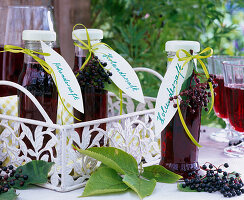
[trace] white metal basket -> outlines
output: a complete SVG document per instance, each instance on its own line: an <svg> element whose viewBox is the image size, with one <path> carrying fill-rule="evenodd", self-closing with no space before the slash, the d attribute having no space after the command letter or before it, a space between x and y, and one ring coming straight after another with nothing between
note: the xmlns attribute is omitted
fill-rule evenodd
<svg viewBox="0 0 244 200"><path fill-rule="evenodd" d="M51 161L55 163L52 168L49 174L49 182L41 186L54 190L63 192L72 190L84 186L92 171L96 169L97 165L97 161L87 156L80 154L71 146L75 144L80 148L85 149L94 146L100 146L101 139L105 144L122 149L134 156L139 164L142 160L145 165L157 163L160 157L160 153L159 136L154 135L154 108L155 98L145 97L146 104L136 104L129 96L123 95L123 115L118 115L120 100L113 94L109 92L108 103L108 108L109 118L84 122L68 125L63 125L53 124L49 117L34 96L27 90L21 86L15 83L7 81L0 81L0 85L6 85L15 87L25 93L33 102L44 117L45 122L0 114L0 125L2 128L0 135L0 160L13 165L16 167L32 160L30 157L40 160ZM162 76L155 71L145 68L135 68L135 71L144 71L152 73L162 80ZM82 141L75 129L83 127L82 137ZM23 143L23 137L31 143L34 148L29 149L24 141ZM35 133L32 133L27 124L35 125ZM49 140L43 148L43 139L48 136ZM92 141L91 139L91 133L95 131L98 133ZM106 132L98 125L106 123Z"/></svg>

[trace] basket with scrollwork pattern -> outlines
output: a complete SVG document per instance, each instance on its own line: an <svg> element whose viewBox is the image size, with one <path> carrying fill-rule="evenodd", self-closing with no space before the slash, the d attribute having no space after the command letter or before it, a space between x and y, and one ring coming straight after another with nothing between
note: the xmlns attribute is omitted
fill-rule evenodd
<svg viewBox="0 0 244 200"><path fill-rule="evenodd" d="M124 150L134 156L139 165L142 161L144 165L156 164L160 157L159 136L154 135L154 112L155 98L145 97L145 104L136 102L126 95L123 96L123 114L119 116L120 101L113 93L109 93L108 102L108 109L109 117L102 119L66 125L53 124L50 119L37 100L26 89L19 85L8 81L0 81L0 85L7 85L15 87L25 93L33 102L44 117L46 122L16 117L4 114L0 114L0 160L17 167L34 159L55 162L49 174L49 182L40 186L59 191L69 191L84 186L92 171L94 171L98 165L97 161L87 156L78 153L73 147L74 144L83 149L104 144ZM157 72L144 68L135 68L136 71L146 71L152 73L162 80L162 78ZM77 128L82 128L82 132L81 136L74 130ZM35 127L34 133L28 128L29 124ZM106 124L106 131L100 127L100 124ZM91 134L97 132L93 138ZM26 144L32 144L31 148Z"/></svg>

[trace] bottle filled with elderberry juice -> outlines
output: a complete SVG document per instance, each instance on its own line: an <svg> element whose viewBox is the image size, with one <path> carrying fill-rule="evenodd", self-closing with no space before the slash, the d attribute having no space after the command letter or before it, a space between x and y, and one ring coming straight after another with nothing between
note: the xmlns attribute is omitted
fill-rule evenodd
<svg viewBox="0 0 244 200"><path fill-rule="evenodd" d="M29 92L30 91L39 102L49 116L53 123L56 123L57 111L57 90L51 75L46 72L43 68L32 56L25 54L24 57L24 63L22 71L19 77L19 84L26 88ZM25 48L28 49L39 52L43 52L42 51L40 40L42 40L46 44L52 48L56 40L56 33L52 31L32 30L24 30L22 34L22 38L25 44ZM24 93L20 92L18 93L19 99L19 116L25 118L43 121L44 119L43 117L34 104ZM28 125L33 134L35 129L35 125ZM44 59L43 55L34 54L42 59Z"/></svg>
<svg viewBox="0 0 244 200"><path fill-rule="evenodd" d="M164 130L162 131L161 136L161 159L160 164L170 170L185 177L192 173L196 173L199 169L198 158L198 148L191 140L188 136L184 128L180 119L178 111L176 113ZM205 90L209 88L208 82L200 82L199 76L203 76L197 72L195 62L196 61L192 60L184 67L188 67L188 78L186 76L180 92L178 96L170 97L169 100L175 102L169 106L173 106L177 109L177 99L179 100L179 104L182 114L182 115L187 127L194 138L198 143L200 135L201 115L201 111L204 106L207 112L207 105L209 101L209 92ZM190 53L189 54L193 55L200 51L200 43L195 41L168 41L165 46L165 49L168 55L168 67L176 67L171 65L170 65L175 55L178 50L183 49Z"/></svg>
<svg viewBox="0 0 244 200"><path fill-rule="evenodd" d="M104 88L106 83L111 83L109 76L111 76L111 73L103 68L108 64L100 62L98 58L92 54L87 64L83 66L88 54L88 50L80 47L84 47L81 41L88 43L86 29L77 29L72 32L72 39L74 40L75 48L75 61L74 72L80 85L83 99L84 109L84 114L74 109L74 116L83 122L88 121L95 120L107 117L107 104L108 92ZM93 45L100 42L103 37L103 31L98 29L87 29L89 36L91 45ZM83 128L77 128L76 130L81 138L82 134ZM100 124L99 128L105 130L106 130L106 124ZM92 134L91 140L99 133L95 130ZM75 123L81 122L76 119L75 118ZM103 145L103 142L100 142L100 145Z"/></svg>

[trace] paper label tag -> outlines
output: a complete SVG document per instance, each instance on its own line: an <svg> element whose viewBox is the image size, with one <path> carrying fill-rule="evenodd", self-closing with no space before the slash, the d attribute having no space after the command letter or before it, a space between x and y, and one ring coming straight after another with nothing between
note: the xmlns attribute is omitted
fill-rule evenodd
<svg viewBox="0 0 244 200"><path fill-rule="evenodd" d="M72 70L68 64L63 57L43 42L41 41L42 48L43 52L48 53L51 55L49 56L44 56L46 61L53 70L54 73L56 78L57 84L57 85L61 98L65 100L66 103L68 103L76 109L81 112L84 113L83 102L81 91L79 84Z"/></svg>
<svg viewBox="0 0 244 200"><path fill-rule="evenodd" d="M143 93L142 91L140 82L135 72L128 62L121 56L113 50L102 44L101 45L97 45L94 52L94 55L98 57L101 62L105 62L108 64L105 68L111 72L112 72L111 80L125 93L132 98L142 103L145 103Z"/></svg>
<svg viewBox="0 0 244 200"><path fill-rule="evenodd" d="M156 101L155 112L155 131L156 135L160 134L161 132L168 124L174 116L177 110L178 109L173 107L173 102L168 99L176 95L176 85L177 87L177 93L178 95L180 91L188 70L188 64L185 65L183 69L182 68L183 65L185 61L178 61L178 58L175 56L171 64L169 65L163 80L159 89L159 90ZM177 84L177 78L178 80L178 87Z"/></svg>

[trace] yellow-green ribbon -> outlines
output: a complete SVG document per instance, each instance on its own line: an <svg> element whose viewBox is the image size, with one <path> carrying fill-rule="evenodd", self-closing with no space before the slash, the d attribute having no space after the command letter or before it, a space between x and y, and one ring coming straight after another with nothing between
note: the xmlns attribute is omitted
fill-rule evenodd
<svg viewBox="0 0 244 200"><path fill-rule="evenodd" d="M46 53L35 51L28 49L24 49L24 48L12 45L5 45L4 47L4 51L0 51L1 52L21 53L22 53L26 54L30 56L37 61L48 74L52 75L53 79L57 89L58 94L60 98L62 104L69 114L79 121L82 121L71 114L65 105L61 96L58 88L57 81L55 74L53 70L49 65L49 64L44 61L44 60L40 58L36 55L35 54L46 56L50 56L50 54L48 53Z"/></svg>
<svg viewBox="0 0 244 200"><path fill-rule="evenodd" d="M82 24L77 24L73 27L73 31L74 31L76 26L83 26L86 31L87 40L87 44L81 40L75 35L74 35L77 40L78 41L82 44L83 45L81 45L76 42L74 42L74 45L84 50L88 50L89 52L89 54L85 61L82 65L80 69L81 70L83 70L85 66L89 61L93 52L93 55L97 49L96 46L100 45L104 45L111 49L112 49L108 44L100 42L95 44L91 45L91 42L87 28ZM122 115L123 103L122 95L122 91L123 90L119 89L120 95L120 115ZM103 67L99 60L100 67L101 65L102 69Z"/></svg>
<svg viewBox="0 0 244 200"><path fill-rule="evenodd" d="M10 45L5 45L4 47L4 51L0 51L2 52L6 52L9 51L7 52L18 53L23 53L28 55L34 58L43 68L48 74L52 74L53 72L52 68L42 59L35 55L36 54L42 55L45 56L50 56L50 54L49 53L45 53L31 50L29 49L25 49L21 47Z"/></svg>
<svg viewBox="0 0 244 200"><path fill-rule="evenodd" d="M190 53L183 49L181 49L176 52L176 56L177 56L179 61L185 61L182 66L181 70L178 72L180 73L185 65L190 61L194 59L197 59L202 67L203 70L208 80L210 76L206 67L201 59L207 58L213 55L213 49L209 47L208 47L206 48L198 54L196 55L191 55ZM185 130L188 136L191 140L196 146L201 147L201 146L194 138L187 127L185 122L180 108L178 98L177 100L177 107L180 119ZM214 94L213 87L211 82L209 82L209 84L211 92L211 97L212 101L211 102L211 106L209 112L210 113L213 107L214 101ZM180 57L180 53L181 51L185 53L187 55L184 57ZM178 92L177 93L178 84L178 78L177 80L176 91L176 95ZM210 52L206 55L201 55L207 52Z"/></svg>
<svg viewBox="0 0 244 200"><path fill-rule="evenodd" d="M87 39L87 44L81 40L75 35L74 34L75 38L83 45L80 45L76 42L74 42L74 45L84 50L88 50L89 52L89 54L85 61L82 65L80 69L81 70L83 70L86 64L87 64L91 57L92 53L94 54L96 49L98 48L94 48L97 46L102 44L106 46L111 49L113 49L107 44L102 42L96 43L92 45L91 46L91 42L87 28L82 24L77 24L73 27L73 31L74 31L76 26L83 26L86 31ZM99 60L99 63L102 68L103 67L100 62Z"/></svg>

